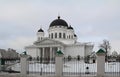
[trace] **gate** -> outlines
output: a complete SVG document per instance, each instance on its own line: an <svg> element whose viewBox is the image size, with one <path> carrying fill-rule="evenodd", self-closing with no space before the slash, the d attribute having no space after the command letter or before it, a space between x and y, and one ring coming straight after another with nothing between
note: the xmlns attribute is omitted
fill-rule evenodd
<svg viewBox="0 0 120 77"><path fill-rule="evenodd" d="M68 58L64 58L63 61L64 61L63 66L63 76L96 76L97 66L95 60L93 58L89 58L87 61L87 58L76 58L66 57Z"/></svg>
<svg viewBox="0 0 120 77"><path fill-rule="evenodd" d="M28 72L30 74L43 75L47 75L54 76L55 74L55 58L43 58L39 57L35 58L30 57L28 60L29 67Z"/></svg>

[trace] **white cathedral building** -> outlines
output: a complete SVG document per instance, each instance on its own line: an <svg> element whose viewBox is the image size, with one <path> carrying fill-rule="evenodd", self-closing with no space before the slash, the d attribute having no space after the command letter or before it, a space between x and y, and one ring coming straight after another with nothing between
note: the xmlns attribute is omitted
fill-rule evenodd
<svg viewBox="0 0 120 77"><path fill-rule="evenodd" d="M72 26L68 26L67 22L64 20L59 17L61 16L58 16L58 18L52 21L50 25L48 31L48 35L50 36L46 37L45 38L45 34L43 29L41 28L38 30L37 35L37 39L33 44L33 45L26 46L25 49L28 55L33 56L31 57L36 57L40 56L38 57L49 58L54 58L56 54L57 51L60 50L64 53L64 57L70 56L73 57L77 57L79 55L82 57L84 57L90 54L91 54L91 53L93 50L94 45L90 43L85 42L85 43L78 42L77 39L77 35L76 35L73 27Z"/></svg>

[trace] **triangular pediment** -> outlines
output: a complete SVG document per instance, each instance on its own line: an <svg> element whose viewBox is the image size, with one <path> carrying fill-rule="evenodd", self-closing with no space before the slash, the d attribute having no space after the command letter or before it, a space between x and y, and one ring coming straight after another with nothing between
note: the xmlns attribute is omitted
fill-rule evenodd
<svg viewBox="0 0 120 77"><path fill-rule="evenodd" d="M45 39L44 39L40 41L37 41L33 44L38 45L50 45L57 44L64 45L64 43L54 40L47 38Z"/></svg>

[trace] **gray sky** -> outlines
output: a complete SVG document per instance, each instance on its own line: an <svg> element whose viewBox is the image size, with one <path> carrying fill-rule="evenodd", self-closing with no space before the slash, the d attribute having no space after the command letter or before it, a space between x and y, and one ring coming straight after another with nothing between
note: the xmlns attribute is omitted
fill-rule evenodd
<svg viewBox="0 0 120 77"><path fill-rule="evenodd" d="M120 52L120 46L119 48L120 40L120 0L0 0L0 48L4 48L5 49L9 48L13 48L20 52L23 52L24 50L24 46L26 46L32 44L36 39L36 34L37 30L41 27L47 32L47 28L48 29L50 24L53 20L57 18L58 14L60 14L61 18L65 20L73 27L78 37L78 41L83 42L92 42L96 45L95 46L94 50L96 51L98 49L97 45L101 43L103 39L106 39L110 41L112 48L111 52L112 51L114 50Z"/></svg>

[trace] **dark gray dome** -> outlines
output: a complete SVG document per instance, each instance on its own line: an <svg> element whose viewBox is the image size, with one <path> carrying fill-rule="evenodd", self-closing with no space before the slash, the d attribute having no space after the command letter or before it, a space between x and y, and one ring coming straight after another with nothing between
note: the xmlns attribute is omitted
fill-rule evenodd
<svg viewBox="0 0 120 77"><path fill-rule="evenodd" d="M41 28L37 31L40 32L44 32Z"/></svg>
<svg viewBox="0 0 120 77"><path fill-rule="evenodd" d="M58 26L63 26L68 27L68 25L66 21L62 19L61 20L59 15L57 20L56 18L55 20L51 22L50 27L56 26L60 25Z"/></svg>

